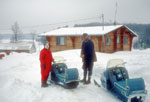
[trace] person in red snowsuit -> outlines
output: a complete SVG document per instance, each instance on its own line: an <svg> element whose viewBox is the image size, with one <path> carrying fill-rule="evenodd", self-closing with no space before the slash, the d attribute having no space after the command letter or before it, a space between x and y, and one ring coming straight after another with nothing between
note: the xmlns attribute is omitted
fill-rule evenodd
<svg viewBox="0 0 150 102"><path fill-rule="evenodd" d="M47 81L49 74L51 70L51 64L53 60L52 54L49 47L49 43L47 40L44 45L44 47L40 52L40 60L41 74L41 83L42 81L41 87L47 87L48 86Z"/></svg>

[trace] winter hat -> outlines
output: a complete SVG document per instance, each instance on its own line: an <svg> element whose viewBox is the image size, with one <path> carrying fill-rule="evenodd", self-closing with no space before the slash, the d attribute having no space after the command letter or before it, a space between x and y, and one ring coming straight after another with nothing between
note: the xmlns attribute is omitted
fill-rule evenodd
<svg viewBox="0 0 150 102"><path fill-rule="evenodd" d="M87 33L83 33L82 38L82 39L87 36L87 39L89 39L89 37Z"/></svg>
<svg viewBox="0 0 150 102"><path fill-rule="evenodd" d="M85 36L89 36L88 35L87 33L83 33L83 37Z"/></svg>
<svg viewBox="0 0 150 102"><path fill-rule="evenodd" d="M44 47L45 49L45 45L50 42L47 41L47 39L44 43Z"/></svg>

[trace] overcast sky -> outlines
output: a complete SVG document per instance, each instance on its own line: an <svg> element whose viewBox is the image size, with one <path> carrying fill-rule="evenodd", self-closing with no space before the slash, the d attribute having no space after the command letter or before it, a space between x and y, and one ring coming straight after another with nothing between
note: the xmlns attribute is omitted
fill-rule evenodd
<svg viewBox="0 0 150 102"><path fill-rule="evenodd" d="M97 21L101 22L100 18L99 20L101 14L103 13L105 17L105 21L108 22L114 22L116 3L116 1L117 1L118 6L117 7L117 17L116 15L117 22L126 23L150 23L150 12L149 14L150 6L150 0L6 0L0 0L0 29L7 29L11 27L14 23L16 21L18 22L20 26L29 26L27 27L38 25L53 24L61 22L69 21L87 18L92 18L94 19L88 20L84 22ZM71 22L74 23L74 24L79 22ZM97 18L93 18L95 17L97 17Z"/></svg>

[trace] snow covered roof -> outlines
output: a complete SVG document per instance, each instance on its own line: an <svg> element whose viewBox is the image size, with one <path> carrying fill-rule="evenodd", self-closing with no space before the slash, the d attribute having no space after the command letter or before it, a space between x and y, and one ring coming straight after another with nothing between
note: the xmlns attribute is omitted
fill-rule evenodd
<svg viewBox="0 0 150 102"><path fill-rule="evenodd" d="M17 43L0 43L0 50L30 50L33 44L34 43L24 43L20 42L22 43L19 42Z"/></svg>
<svg viewBox="0 0 150 102"><path fill-rule="evenodd" d="M124 25L114 25L116 26L112 25L114 26L104 26L104 30L103 31L103 26L88 27L76 27L66 28L62 28L51 31L44 33L40 34L40 36L80 36L84 33L88 33L90 35L103 35L113 31L123 26Z"/></svg>

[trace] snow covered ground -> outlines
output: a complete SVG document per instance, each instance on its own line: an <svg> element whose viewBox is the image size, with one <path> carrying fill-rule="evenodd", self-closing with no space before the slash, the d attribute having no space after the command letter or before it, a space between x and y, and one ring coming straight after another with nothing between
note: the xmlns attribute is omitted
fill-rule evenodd
<svg viewBox="0 0 150 102"><path fill-rule="evenodd" d="M147 91L148 89L148 94L146 102L150 102L150 49L146 49L148 50L134 50L131 52L126 51L113 53L114 54L96 53L98 60L95 64L94 67L92 80L92 84L83 86L85 85L79 84L78 88L69 90L61 87L60 86L52 85L47 88L41 88L41 83L40 78L41 80L40 71L39 52L31 54L23 53L16 53L14 52L0 60L0 102L111 102L121 102L116 97L112 95L106 90L105 89L96 87L93 82L93 79L96 79L100 84L100 81L99 81L101 73L105 70L107 62L110 59L116 58L120 58L127 62L126 67L129 73L131 79L132 78L143 77L145 81L146 87ZM66 60L66 64L67 64L69 68L78 68L81 79L83 77L83 73L81 68L82 64L81 58L79 57L80 53L80 50L67 50L69 51L65 51L57 52L53 53L53 56L63 56Z"/></svg>

